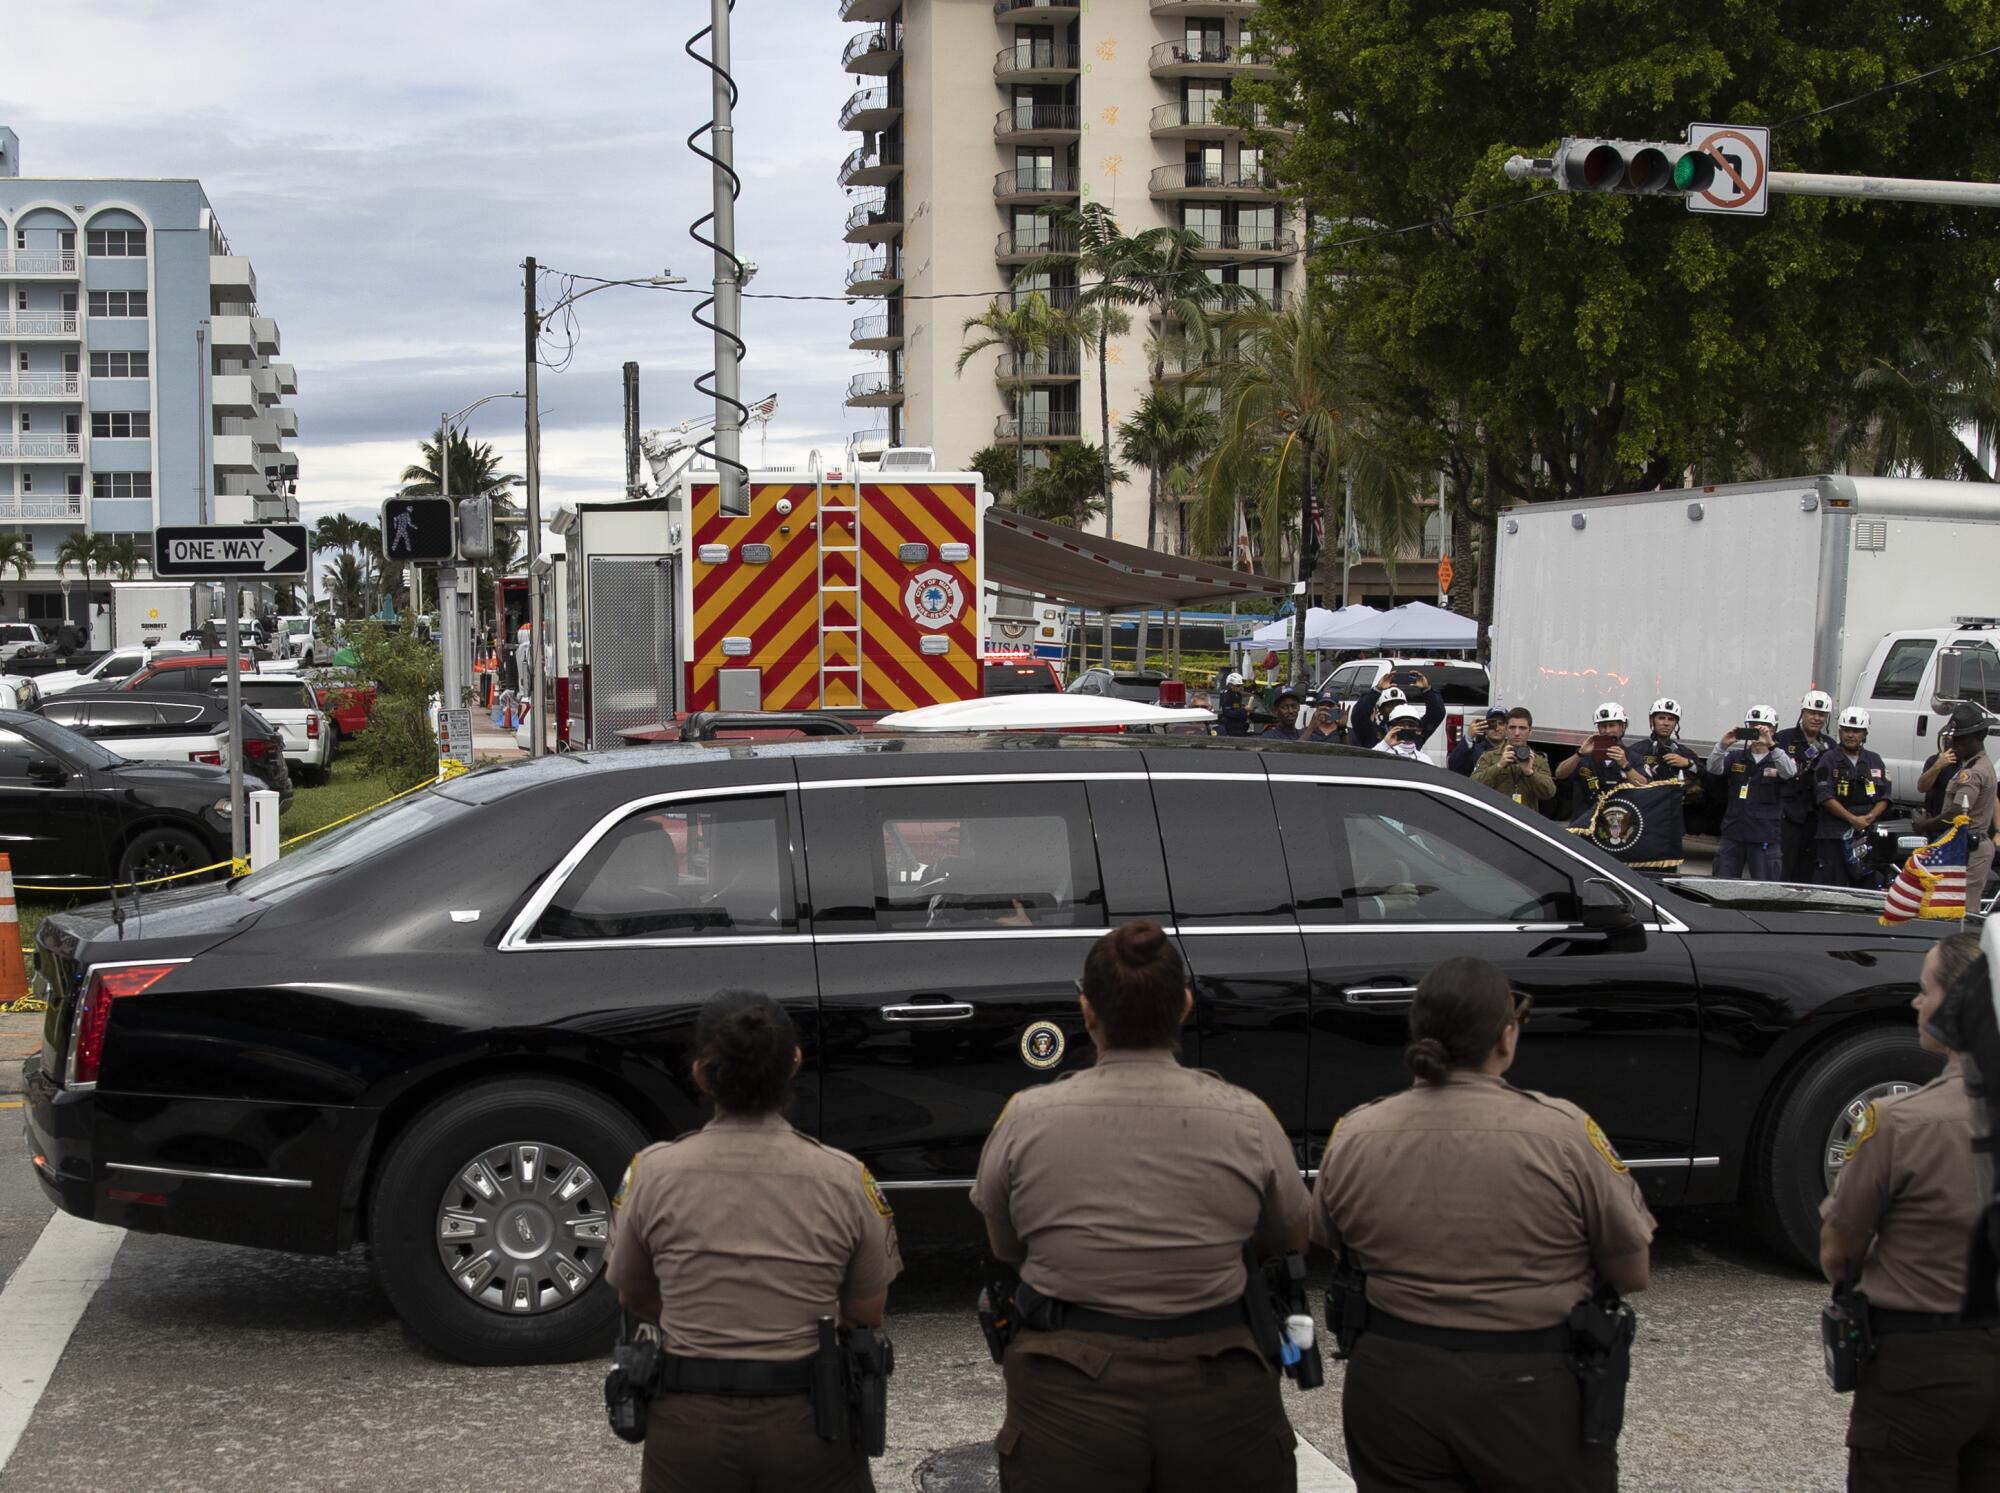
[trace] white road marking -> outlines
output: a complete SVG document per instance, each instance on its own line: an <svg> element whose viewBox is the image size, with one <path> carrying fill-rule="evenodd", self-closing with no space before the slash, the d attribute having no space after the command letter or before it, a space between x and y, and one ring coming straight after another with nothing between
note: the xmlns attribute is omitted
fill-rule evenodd
<svg viewBox="0 0 2000 1493"><path fill-rule="evenodd" d="M84 1220L59 1211L52 1215L29 1253L0 1292L0 1471L5 1469L63 1355L75 1327L110 1270L126 1231Z"/></svg>
<svg viewBox="0 0 2000 1493"><path fill-rule="evenodd" d="M1298 1493L1354 1493L1356 1485L1352 1478L1327 1456L1295 1432L1296 1442L1295 1452L1298 1475Z"/></svg>

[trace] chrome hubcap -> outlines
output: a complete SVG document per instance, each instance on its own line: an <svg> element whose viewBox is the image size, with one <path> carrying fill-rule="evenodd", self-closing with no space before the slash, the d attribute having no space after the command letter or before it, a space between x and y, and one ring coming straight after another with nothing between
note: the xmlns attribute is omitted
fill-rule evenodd
<svg viewBox="0 0 2000 1493"><path fill-rule="evenodd" d="M473 1156L461 1167L446 1188L437 1213L436 1236L441 1263L461 1291L486 1308L524 1316L560 1307L584 1292L601 1268L611 1226L608 1197L596 1174L579 1159L557 1147L539 1142L512 1142Z"/></svg>
<svg viewBox="0 0 2000 1493"><path fill-rule="evenodd" d="M1886 1097L1907 1092L1919 1086L1908 1081L1896 1080L1875 1085L1857 1094L1842 1107L1829 1133L1823 1154L1823 1176L1827 1191L1832 1191L1846 1162L1846 1150L1859 1130L1869 1105Z"/></svg>

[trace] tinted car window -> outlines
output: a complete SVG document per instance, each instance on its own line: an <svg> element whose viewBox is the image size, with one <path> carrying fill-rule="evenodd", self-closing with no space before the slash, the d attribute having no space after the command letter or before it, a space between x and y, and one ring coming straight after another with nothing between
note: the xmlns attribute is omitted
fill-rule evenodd
<svg viewBox="0 0 2000 1493"><path fill-rule="evenodd" d="M863 793L871 854L877 926L884 931L1104 926L1104 901L1085 791L1081 784L985 785L959 783L871 788Z"/></svg>
<svg viewBox="0 0 2000 1493"><path fill-rule="evenodd" d="M1483 823L1432 794L1417 790L1360 788L1342 785L1316 785L1308 790L1317 797L1330 842L1345 852L1347 862L1341 896L1349 918L1361 922L1568 922L1577 916L1571 877L1517 844L1499 827ZM1293 842L1287 846L1296 860L1302 847Z"/></svg>
<svg viewBox="0 0 2000 1493"><path fill-rule="evenodd" d="M1447 705L1484 705L1489 702L1490 687L1485 669L1467 665L1430 665L1421 670L1439 692Z"/></svg>
<svg viewBox="0 0 2000 1493"><path fill-rule="evenodd" d="M1874 682L1873 699L1913 702L1930 656L1937 646L1933 639L1904 638L1893 644Z"/></svg>
<svg viewBox="0 0 2000 1493"><path fill-rule="evenodd" d="M160 705L140 700L91 700L85 706L85 719L94 730L144 730L162 726L165 713Z"/></svg>
<svg viewBox="0 0 2000 1493"><path fill-rule="evenodd" d="M193 671L186 669L161 669L140 679L134 684L134 689L147 692L174 692L197 686L192 677Z"/></svg>
<svg viewBox="0 0 2000 1493"><path fill-rule="evenodd" d="M1180 921L1289 922L1292 901L1270 791L1261 775L1237 783L1206 780L1155 779L1154 796L1166 857L1175 915Z"/></svg>
<svg viewBox="0 0 2000 1493"><path fill-rule="evenodd" d="M1058 692L1059 687L1047 665L1038 664L986 664L984 672L984 694L991 696L1031 693Z"/></svg>
<svg viewBox="0 0 2000 1493"><path fill-rule="evenodd" d="M301 682L291 681L263 681L243 679L240 683L242 699L248 705L263 709L310 709L314 703L308 686ZM226 689L226 684L211 686L218 689Z"/></svg>
<svg viewBox="0 0 2000 1493"><path fill-rule="evenodd" d="M795 928L790 866L790 835L783 798L767 796L660 806L639 811L606 832L566 880L541 917L533 935L540 940L601 939L779 933Z"/></svg>
<svg viewBox="0 0 2000 1493"><path fill-rule="evenodd" d="M56 700L43 705L40 712L44 718L65 726L74 728L85 720L88 705L80 701Z"/></svg>
<svg viewBox="0 0 2000 1493"><path fill-rule="evenodd" d="M0 728L0 780L21 781L28 778L28 764L37 757L45 757L50 754L44 749L30 742L14 731Z"/></svg>
<svg viewBox="0 0 2000 1493"><path fill-rule="evenodd" d="M124 764L127 759L58 723L35 717L16 717L11 726L20 736L44 749L36 754L58 757L75 766L96 769L110 768Z"/></svg>

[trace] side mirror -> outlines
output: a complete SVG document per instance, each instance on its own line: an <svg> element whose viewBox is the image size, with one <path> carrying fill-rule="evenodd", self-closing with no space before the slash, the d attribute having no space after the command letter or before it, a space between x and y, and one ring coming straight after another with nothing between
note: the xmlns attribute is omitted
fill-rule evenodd
<svg viewBox="0 0 2000 1493"><path fill-rule="evenodd" d="M1951 705L1964 698L1961 690L1960 677L1961 652L1948 647L1938 652L1937 669L1933 695L1933 708L1939 713L1948 713Z"/></svg>
<svg viewBox="0 0 2000 1493"><path fill-rule="evenodd" d="M28 762L27 775L31 781L58 787L68 781L69 771L55 759L47 757L35 757Z"/></svg>
<svg viewBox="0 0 2000 1493"><path fill-rule="evenodd" d="M1581 924L1589 930L1612 933L1635 930L1640 924L1639 916L1624 892L1613 882L1600 878L1593 878L1582 883L1579 895Z"/></svg>

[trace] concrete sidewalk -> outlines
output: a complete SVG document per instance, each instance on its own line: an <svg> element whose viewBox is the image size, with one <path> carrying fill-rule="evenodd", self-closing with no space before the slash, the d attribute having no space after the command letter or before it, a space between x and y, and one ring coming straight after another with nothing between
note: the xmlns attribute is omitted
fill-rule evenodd
<svg viewBox="0 0 2000 1493"><path fill-rule="evenodd" d="M41 1047L44 1012L23 1013L0 1014L0 1099L18 1096L22 1091L21 1065Z"/></svg>

